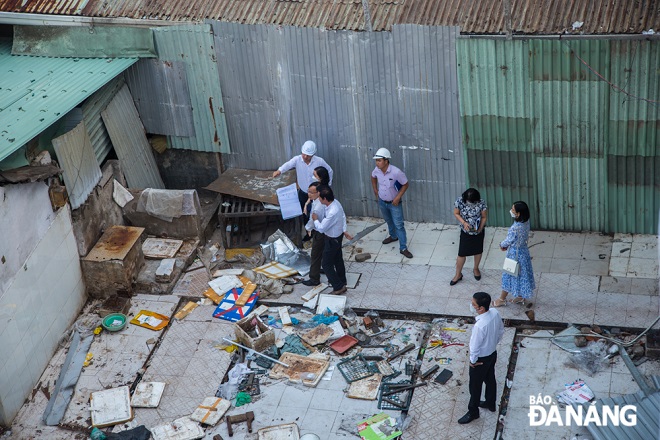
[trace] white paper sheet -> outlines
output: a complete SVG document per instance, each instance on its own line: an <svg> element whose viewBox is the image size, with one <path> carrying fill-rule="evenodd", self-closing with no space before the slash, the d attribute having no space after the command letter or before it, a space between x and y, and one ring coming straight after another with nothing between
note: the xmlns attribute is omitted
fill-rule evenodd
<svg viewBox="0 0 660 440"><path fill-rule="evenodd" d="M276 191L282 215L284 220L296 217L302 215L302 211L298 197L298 191L295 183L285 187L279 188Z"/></svg>

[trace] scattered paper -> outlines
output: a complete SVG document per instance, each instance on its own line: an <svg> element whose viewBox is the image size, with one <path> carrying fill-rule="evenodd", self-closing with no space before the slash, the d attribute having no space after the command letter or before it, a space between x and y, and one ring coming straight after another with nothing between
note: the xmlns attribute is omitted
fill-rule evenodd
<svg viewBox="0 0 660 440"><path fill-rule="evenodd" d="M157 327L159 324L163 322L163 321L154 317L145 315L141 315L136 319L142 324L146 324L153 327Z"/></svg>
<svg viewBox="0 0 660 440"><path fill-rule="evenodd" d="M237 276L242 275L244 269L232 268L230 269L219 269L215 271L214 270L213 276L214 278L219 277L226 275L233 275Z"/></svg>
<svg viewBox="0 0 660 440"><path fill-rule="evenodd" d="M113 198L116 203L122 208L129 202L134 199L131 193L125 188L114 178L113 194Z"/></svg>
<svg viewBox="0 0 660 440"><path fill-rule="evenodd" d="M276 190L277 195L282 215L284 220L296 217L302 215L302 210L298 196L298 191L295 183Z"/></svg>
<svg viewBox="0 0 660 440"><path fill-rule="evenodd" d="M565 390L557 394L557 400L566 404L577 403L587 403L594 399L594 394L590 388L581 379L569 384L565 384Z"/></svg>
<svg viewBox="0 0 660 440"><path fill-rule="evenodd" d="M235 288L244 286L243 284L237 276L233 275L224 275L220 277L212 280L207 283L216 293L220 295L224 295L228 292Z"/></svg>

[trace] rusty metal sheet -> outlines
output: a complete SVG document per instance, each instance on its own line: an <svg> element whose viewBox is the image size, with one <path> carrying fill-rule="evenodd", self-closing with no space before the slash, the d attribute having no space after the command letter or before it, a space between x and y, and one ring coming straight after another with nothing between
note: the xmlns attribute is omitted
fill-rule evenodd
<svg viewBox="0 0 660 440"><path fill-rule="evenodd" d="M285 378L294 383L301 383L306 386L315 387L327 370L329 366L329 361L325 360L311 358L288 352L282 354L279 360L289 366L288 368L278 364L273 367L268 376L273 379L281 379ZM311 376L306 376L307 373L311 373Z"/></svg>
<svg viewBox="0 0 660 440"><path fill-rule="evenodd" d="M45 180L61 173L61 169L54 165L50 164L49 165L39 166L26 166L5 171L0 171L0 183L18 183L33 182Z"/></svg>
<svg viewBox="0 0 660 440"><path fill-rule="evenodd" d="M355 399L372 400L376 400L382 380L382 374L375 374L375 375L353 382L350 385L347 393L347 397Z"/></svg>
<svg viewBox="0 0 660 440"><path fill-rule="evenodd" d="M120 226L115 225L107 229L91 251L83 260L90 261L98 261L123 260L139 239L145 229L140 227Z"/></svg>
<svg viewBox="0 0 660 440"><path fill-rule="evenodd" d="M214 191L223 194L246 198L252 200L279 205L276 193L276 189L295 183L296 177L294 170L284 173L274 179L272 176L273 171L264 171L241 169L228 169L216 180L203 189Z"/></svg>

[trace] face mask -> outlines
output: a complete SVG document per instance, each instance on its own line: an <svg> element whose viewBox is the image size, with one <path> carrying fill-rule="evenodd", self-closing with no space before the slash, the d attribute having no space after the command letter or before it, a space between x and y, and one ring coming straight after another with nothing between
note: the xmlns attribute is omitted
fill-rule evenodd
<svg viewBox="0 0 660 440"><path fill-rule="evenodd" d="M516 214L512 211L510 211L510 214L512 218L516 218Z"/></svg>
<svg viewBox="0 0 660 440"><path fill-rule="evenodd" d="M472 303L470 303L470 311L473 315L477 315L478 313L477 311L474 307Z"/></svg>

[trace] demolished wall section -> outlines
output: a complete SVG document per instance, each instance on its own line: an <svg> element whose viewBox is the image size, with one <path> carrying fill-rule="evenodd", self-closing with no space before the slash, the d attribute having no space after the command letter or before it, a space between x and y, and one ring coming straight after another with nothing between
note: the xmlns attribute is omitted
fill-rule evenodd
<svg viewBox="0 0 660 440"><path fill-rule="evenodd" d="M77 244L77 249L80 256L85 256L93 247L106 229L114 225L125 225L121 207L113 199L114 179L126 187L125 179L120 169L119 162L114 159L106 163L102 169L103 175L99 183L82 206L72 212L73 230Z"/></svg>

